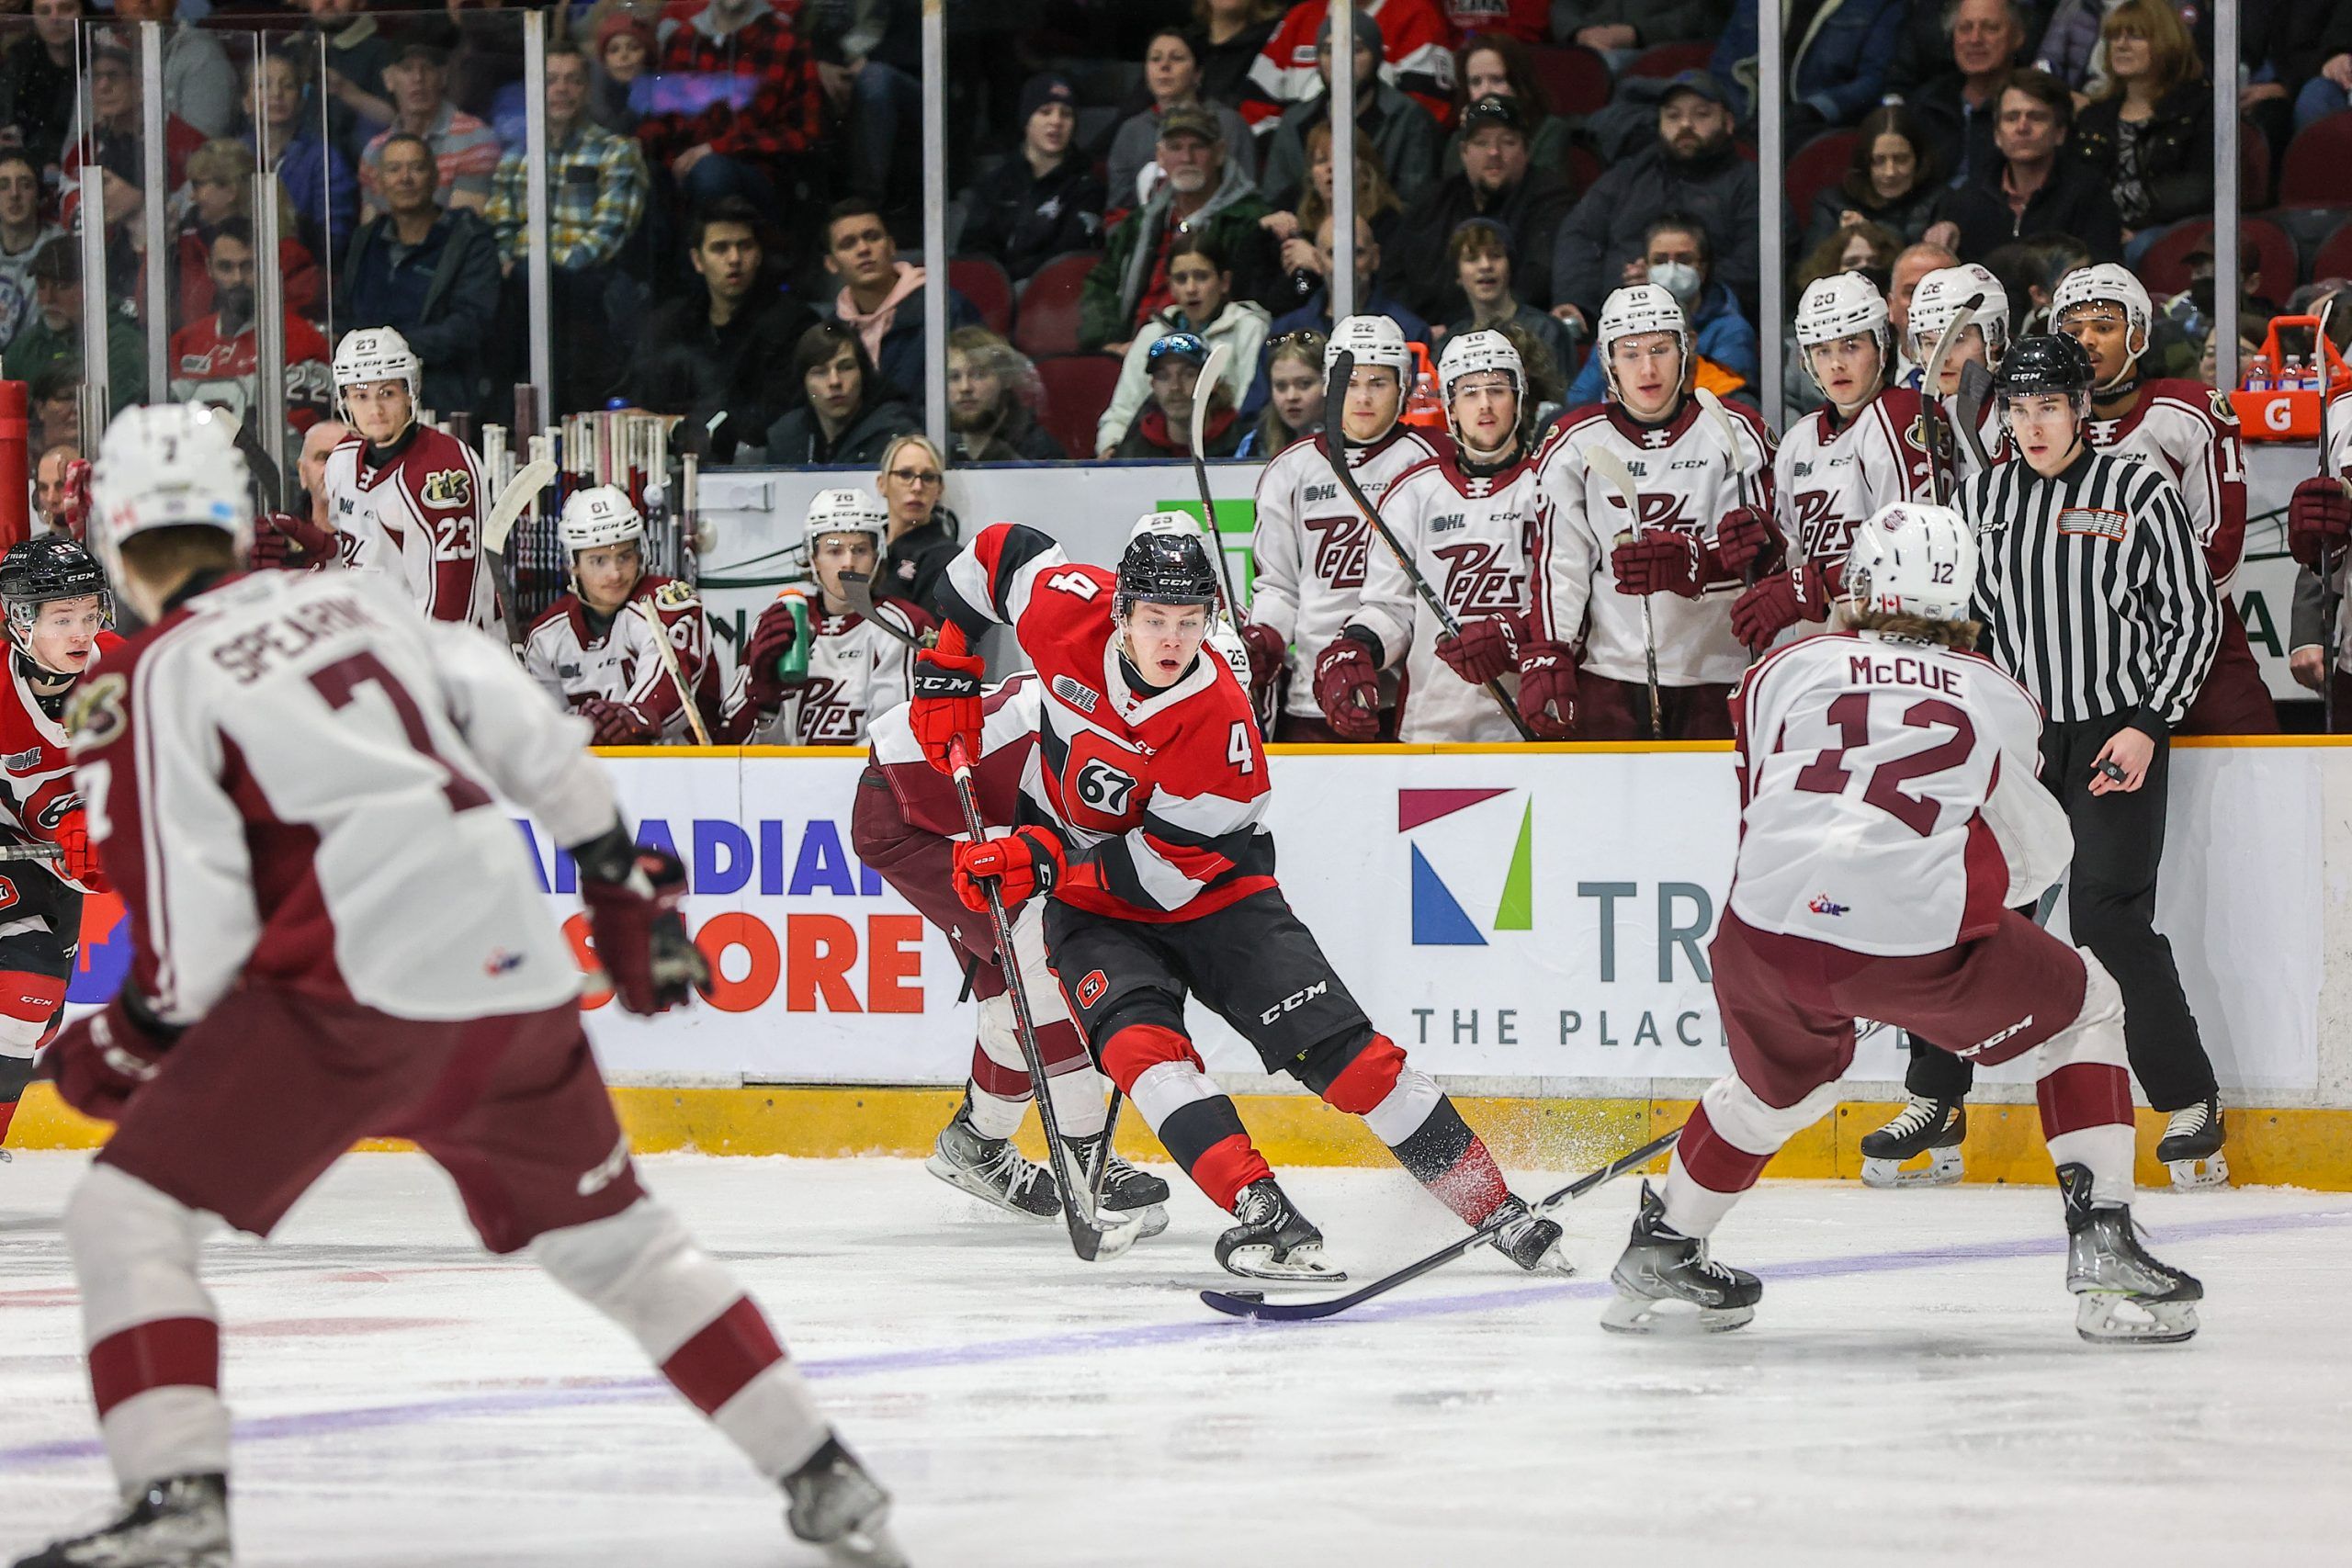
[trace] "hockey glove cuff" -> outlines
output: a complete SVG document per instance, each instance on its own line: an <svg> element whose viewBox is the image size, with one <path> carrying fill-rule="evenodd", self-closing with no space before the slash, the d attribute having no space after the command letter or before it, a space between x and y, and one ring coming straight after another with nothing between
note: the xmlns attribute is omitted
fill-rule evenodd
<svg viewBox="0 0 2352 1568"><path fill-rule="evenodd" d="M1328 722L1344 739L1366 742L1376 738L1379 730L1378 669L1370 648L1343 628L1341 635L1319 653L1315 665L1315 697Z"/></svg>
<svg viewBox="0 0 2352 1568"><path fill-rule="evenodd" d="M711 984L709 962L686 934L680 906L688 890L684 868L673 853L636 845L618 823L604 836L571 850L581 874L579 885L596 954L614 995L625 1010L643 1016L660 1013L686 1001Z"/></svg>
<svg viewBox="0 0 2352 1568"><path fill-rule="evenodd" d="M949 651L944 645L916 654L910 714L910 727L926 760L940 773L954 773L953 755L959 748L967 760L977 760L980 753L984 716L981 683L986 664L978 656Z"/></svg>
<svg viewBox="0 0 2352 1568"><path fill-rule="evenodd" d="M1043 827L1029 826L978 841L959 840L955 844L952 880L956 893L967 908L983 913L989 908L984 882L993 878L1007 914L1032 897L1047 897L1068 871L1063 846L1057 836Z"/></svg>
<svg viewBox="0 0 2352 1568"><path fill-rule="evenodd" d="M135 989L128 985L101 1010L67 1025L57 1036L45 1057L43 1070L55 1078L60 1097L79 1112L100 1121L118 1121L137 1090L154 1077L181 1031L156 1019Z"/></svg>
<svg viewBox="0 0 2352 1568"><path fill-rule="evenodd" d="M1434 644L1435 652L1457 676L1468 683L1480 684L1510 671L1516 665L1521 631L1514 615L1478 618L1462 623L1458 636L1441 636Z"/></svg>
<svg viewBox="0 0 2352 1568"><path fill-rule="evenodd" d="M1517 703L1521 716L1539 740L1565 740L1571 737L1575 726L1577 690L1577 672L1573 655L1567 645L1552 641L1525 644L1519 653Z"/></svg>
<svg viewBox="0 0 2352 1568"><path fill-rule="evenodd" d="M1610 558L1617 592L1634 597L1667 592L1693 600L1702 592L1705 569L1702 548L1696 536L1679 529L1656 529L1638 539L1617 544Z"/></svg>
<svg viewBox="0 0 2352 1568"><path fill-rule="evenodd" d="M1250 684L1253 690L1262 690L1282 672L1287 660L1288 645L1282 636L1269 626L1253 622L1243 625L1239 634L1249 657Z"/></svg>
<svg viewBox="0 0 2352 1568"><path fill-rule="evenodd" d="M2344 481L2332 475L2318 475L2302 480L2292 492L2289 505L2288 539L2290 552L2299 563L2315 571L2321 570L2324 551L2339 548L2352 536L2352 496L2347 496Z"/></svg>

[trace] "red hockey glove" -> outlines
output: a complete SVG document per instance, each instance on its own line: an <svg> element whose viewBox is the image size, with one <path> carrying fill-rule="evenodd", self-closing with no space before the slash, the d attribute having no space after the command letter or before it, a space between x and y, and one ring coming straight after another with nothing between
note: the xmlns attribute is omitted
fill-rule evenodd
<svg viewBox="0 0 2352 1568"><path fill-rule="evenodd" d="M651 743L659 739L660 722L634 705L600 697L582 698L576 711L593 725L592 744L605 746Z"/></svg>
<svg viewBox="0 0 2352 1568"><path fill-rule="evenodd" d="M1743 645L1759 651L1784 629L1803 620L1819 623L1827 618L1831 596L1829 586L1819 568L1808 561L1791 571L1773 574L1746 592L1731 607L1731 627Z"/></svg>
<svg viewBox="0 0 2352 1568"><path fill-rule="evenodd" d="M791 685L806 682L788 682L779 669L780 661L792 652L798 638L798 625L789 607L781 598L769 605L756 621L743 658L747 673L747 691L754 705L768 712L781 705Z"/></svg>
<svg viewBox="0 0 2352 1568"><path fill-rule="evenodd" d="M1768 518L1756 508L1742 506L1726 513L1718 522L1713 553L1718 562L1732 575L1741 574L1770 547L1776 536Z"/></svg>
<svg viewBox="0 0 2352 1568"><path fill-rule="evenodd" d="M2333 476L2320 475L2303 479L2292 492L2289 505L2288 541L2290 552L2299 563L2315 571L2320 570L2324 551L2341 548L2352 536L2352 497L2347 497L2344 481Z"/></svg>
<svg viewBox="0 0 2352 1568"><path fill-rule="evenodd" d="M1539 740L1564 740L1570 738L1575 725L1577 687L1576 665L1568 646L1555 642L1539 642L1524 645L1519 654L1517 702L1521 716Z"/></svg>
<svg viewBox="0 0 2352 1568"><path fill-rule="evenodd" d="M686 933L680 905L688 889L684 868L673 853L635 845L617 824L601 838L572 849L596 954L619 1005L632 1013L650 1016L684 1003L711 984L709 962Z"/></svg>
<svg viewBox="0 0 2352 1568"><path fill-rule="evenodd" d="M1242 625L1239 635L1249 656L1250 687L1253 691L1264 689L1280 675L1286 662L1288 648L1284 639L1269 626L1253 622Z"/></svg>
<svg viewBox="0 0 2352 1568"><path fill-rule="evenodd" d="M1435 641L1434 651L1453 672L1467 683L1477 684L1498 678L1516 666L1521 631L1515 616L1482 617L1462 623L1458 636L1442 636Z"/></svg>
<svg viewBox="0 0 2352 1568"><path fill-rule="evenodd" d="M94 892L110 891L96 848L88 837L85 812L76 810L67 815L56 829L54 840L61 852L59 869L62 874Z"/></svg>
<svg viewBox="0 0 2352 1568"><path fill-rule="evenodd" d="M1057 836L1043 827L1032 826L977 841L957 840L954 847L953 886L967 908L985 913L989 906L983 883L994 878L1002 905L1008 913L1030 897L1049 896L1067 870L1062 844Z"/></svg>
<svg viewBox="0 0 2352 1568"><path fill-rule="evenodd" d="M1628 540L1616 546L1610 559L1618 592L1633 597L1668 592L1692 600L1702 592L1704 571L1702 546L1696 536L1679 529L1663 528L1649 532L1638 540Z"/></svg>
<svg viewBox="0 0 2352 1568"><path fill-rule="evenodd" d="M1370 741L1378 735L1378 671L1369 649L1363 642L1343 634L1324 649L1316 660L1314 678L1316 701L1335 731L1350 741Z"/></svg>
<svg viewBox="0 0 2352 1568"><path fill-rule="evenodd" d="M984 716L981 685L985 666L981 657L950 650L944 640L941 646L922 650L916 654L909 716L911 728L926 758L938 772L953 773L952 754L959 746L966 758L976 761L980 753Z"/></svg>
<svg viewBox="0 0 2352 1568"><path fill-rule="evenodd" d="M66 1025L49 1048L42 1070L55 1079L60 1097L82 1114L102 1121L118 1121L137 1090L153 1078L181 1032L156 1020L135 991L127 986L105 1009Z"/></svg>

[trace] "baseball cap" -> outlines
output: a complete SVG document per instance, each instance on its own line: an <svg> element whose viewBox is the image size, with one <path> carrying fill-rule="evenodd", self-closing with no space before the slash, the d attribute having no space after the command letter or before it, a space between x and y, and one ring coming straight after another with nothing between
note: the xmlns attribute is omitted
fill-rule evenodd
<svg viewBox="0 0 2352 1568"><path fill-rule="evenodd" d="M1511 130L1525 137L1529 131L1524 110L1516 99L1490 94L1469 105L1462 113L1460 130L1464 138L1485 126L1498 125Z"/></svg>
<svg viewBox="0 0 2352 1568"><path fill-rule="evenodd" d="M82 273L77 237L59 234L44 243L35 254L28 269L31 277L53 282L74 283L81 281Z"/></svg>
<svg viewBox="0 0 2352 1568"><path fill-rule="evenodd" d="M1153 342L1147 353L1148 368L1156 368L1162 360L1170 358L1182 358L1189 360L1197 366L1205 364L1209 351L1204 340L1196 334L1189 332L1169 333Z"/></svg>
<svg viewBox="0 0 2352 1568"><path fill-rule="evenodd" d="M1162 112L1157 139L1163 141L1180 135L1191 135L1211 144L1222 144L1224 138L1223 130L1215 112L1200 105L1181 105Z"/></svg>
<svg viewBox="0 0 2352 1568"><path fill-rule="evenodd" d="M1363 9L1356 9L1352 14L1356 48L1368 50L1376 57L1385 56L1385 39L1377 22ZM1317 45L1318 51L1329 46L1333 23L1328 14L1317 31Z"/></svg>
<svg viewBox="0 0 2352 1568"><path fill-rule="evenodd" d="M1732 107L1726 91L1714 75L1704 70L1691 69L1680 72L1670 79L1659 100L1662 105L1679 93L1688 92L1724 107Z"/></svg>

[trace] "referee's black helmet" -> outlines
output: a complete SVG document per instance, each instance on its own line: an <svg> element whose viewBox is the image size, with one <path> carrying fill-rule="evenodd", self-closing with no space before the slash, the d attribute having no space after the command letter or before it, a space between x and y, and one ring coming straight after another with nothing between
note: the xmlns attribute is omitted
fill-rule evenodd
<svg viewBox="0 0 2352 1568"><path fill-rule="evenodd" d="M2044 334L2022 337L2010 347L1996 374L1996 388L2002 398L2023 395L2055 394L2087 397L2095 382L2095 371L2087 352L2080 343L2068 335Z"/></svg>

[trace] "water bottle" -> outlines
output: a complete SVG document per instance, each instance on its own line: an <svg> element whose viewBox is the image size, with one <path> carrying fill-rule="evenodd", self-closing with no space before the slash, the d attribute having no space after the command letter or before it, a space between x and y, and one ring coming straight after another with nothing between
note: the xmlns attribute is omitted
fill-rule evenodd
<svg viewBox="0 0 2352 1568"><path fill-rule="evenodd" d="M2258 355L2249 361L2244 389L2249 392L2266 392L2271 390L2274 383L2266 360Z"/></svg>
<svg viewBox="0 0 2352 1568"><path fill-rule="evenodd" d="M777 660L777 674L786 684L797 684L807 680L812 642L807 598L801 592L788 592L781 596L795 624L795 638L790 649Z"/></svg>
<svg viewBox="0 0 2352 1568"><path fill-rule="evenodd" d="M2302 363L2300 355L2289 355L2284 357L2281 369L2274 384L2275 390L2301 390L2303 385Z"/></svg>

